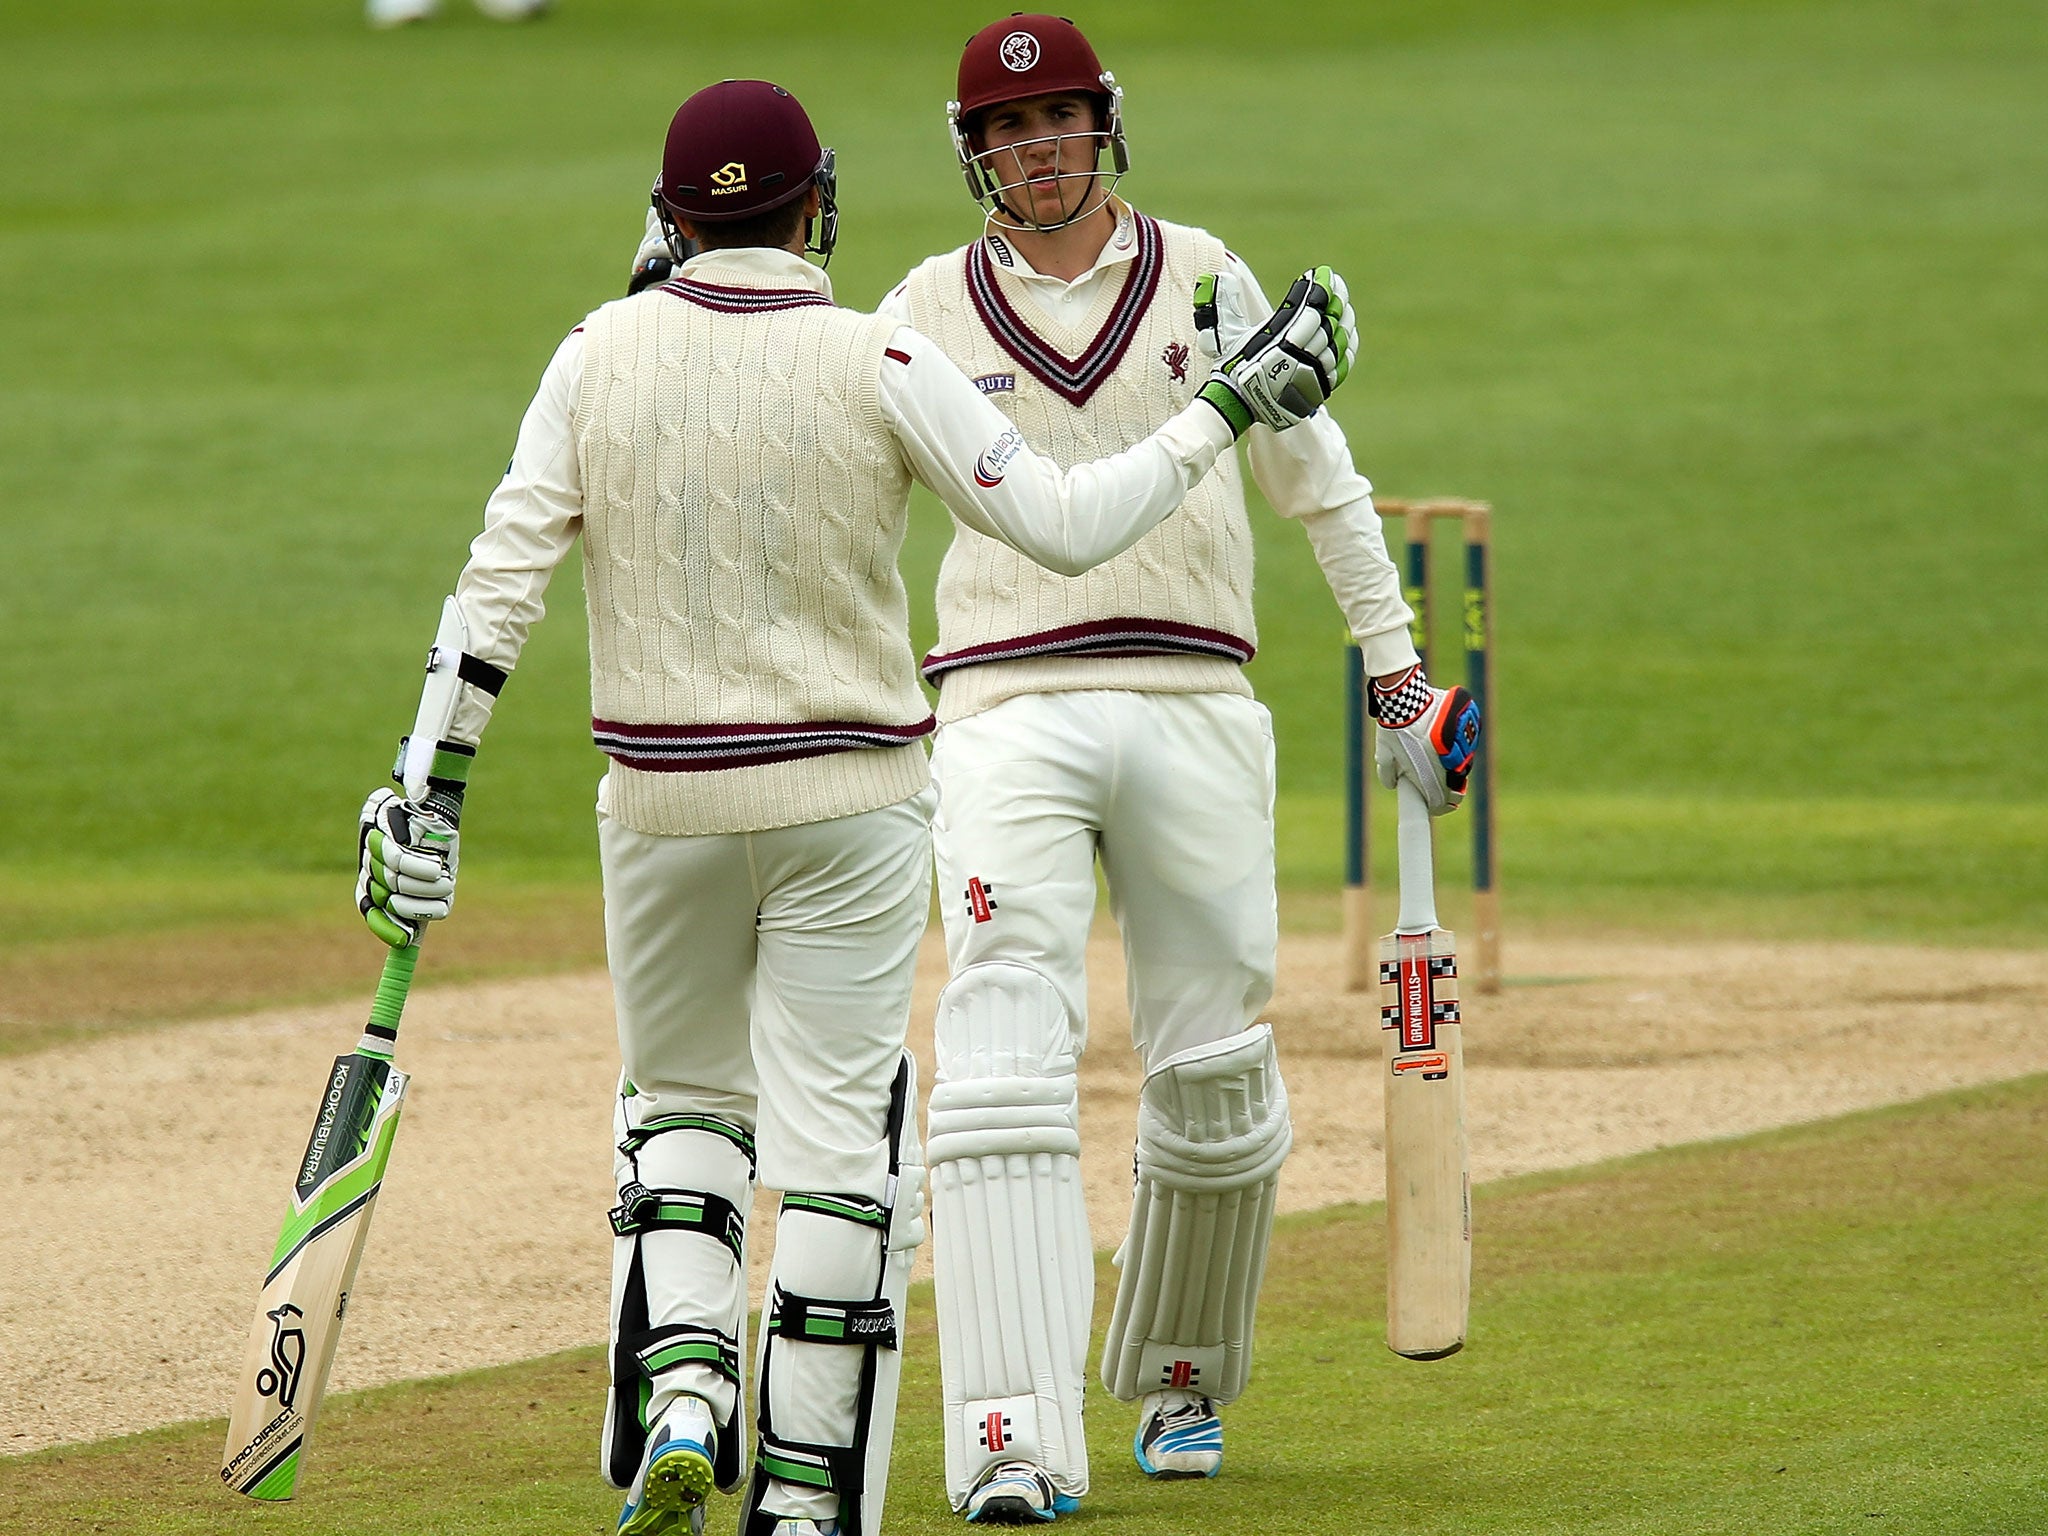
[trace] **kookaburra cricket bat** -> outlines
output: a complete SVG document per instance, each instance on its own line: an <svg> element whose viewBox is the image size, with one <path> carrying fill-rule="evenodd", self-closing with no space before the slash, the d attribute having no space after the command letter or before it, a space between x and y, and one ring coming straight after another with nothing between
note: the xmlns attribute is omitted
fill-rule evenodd
<svg viewBox="0 0 2048 1536"><path fill-rule="evenodd" d="M336 1058L324 1086L305 1153L300 1161L285 1221L266 1274L232 1402L220 1477L234 1491L265 1500L289 1500L295 1491L328 1377L395 1135L408 1077L392 1065L398 1028L420 948L416 943L388 951L367 1027L352 1053ZM454 706L466 629L452 597L445 603L418 715L400 762L405 794L415 805L423 799L435 743L445 734Z"/></svg>
<svg viewBox="0 0 2048 1536"><path fill-rule="evenodd" d="M1467 1332L1470 1270L1470 1188L1463 1114L1462 1051L1454 935L1436 924L1431 819L1420 790L1403 777L1397 786L1400 905L1397 929L1382 941L1381 976L1388 1232L1388 1347L1400 1355L1419 1360L1441 1359L1461 1349Z"/></svg>

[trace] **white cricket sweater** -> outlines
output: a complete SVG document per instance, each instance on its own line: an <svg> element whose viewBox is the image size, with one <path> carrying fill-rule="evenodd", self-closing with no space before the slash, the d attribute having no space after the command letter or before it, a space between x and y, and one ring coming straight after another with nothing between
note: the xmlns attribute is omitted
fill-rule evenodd
<svg viewBox="0 0 2048 1536"><path fill-rule="evenodd" d="M1271 313L1250 270L1208 233L1146 218L1117 200L1117 225L1090 271L1069 283L1037 273L1001 231L923 263L886 298L880 310L930 334L1024 430L1027 440L1055 458L1100 451L1184 403L1206 380L1211 364L1194 344L1191 291L1198 273L1234 268L1245 277L1258 323ZM955 720L1022 693L1082 689L1251 692L1238 668L1257 644L1251 605L1251 549L1241 480L1232 454L1172 518L1125 555L1076 582L1022 571L960 526L939 578L940 641L925 668L941 685L938 719ZM1365 480L1354 468L1343 433L1325 411L1283 434L1256 427L1245 438L1253 473L1277 514L1301 522L1373 674L1392 673L1416 660L1407 627L1411 619Z"/></svg>
<svg viewBox="0 0 2048 1536"><path fill-rule="evenodd" d="M455 590L474 655L507 672L515 666L554 570L580 533L587 533L594 733L612 760L608 813L635 830L674 835L746 831L852 814L913 795L928 779L918 738L933 724L915 682L896 561L913 473L979 532L1014 544L1051 568L1079 572L1128 548L1178 505L1232 438L1215 411L1197 403L1129 451L1067 470L1028 448L1015 428L930 341L897 322L832 309L825 275L787 251L710 252L687 263L673 282L600 309L566 338L549 364ZM475 744L492 713L491 695L465 687L450 735Z"/></svg>

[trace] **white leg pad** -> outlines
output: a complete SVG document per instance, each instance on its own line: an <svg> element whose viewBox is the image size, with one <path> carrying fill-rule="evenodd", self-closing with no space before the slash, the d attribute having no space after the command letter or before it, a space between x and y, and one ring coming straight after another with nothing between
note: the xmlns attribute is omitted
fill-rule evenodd
<svg viewBox="0 0 2048 1536"><path fill-rule="evenodd" d="M890 1110L893 1145L888 1176L878 1195L788 1191L783 1198L757 1365L760 1411L756 1477L738 1525L742 1536L766 1536L784 1517L837 1523L842 1536L878 1536L883 1517L900 1379L900 1338L909 1275L925 1232L925 1169L915 1124L916 1061L906 1049L902 1055Z"/></svg>
<svg viewBox="0 0 2048 1536"><path fill-rule="evenodd" d="M754 1162L752 1136L736 1123L669 1104L658 1107L621 1097L616 1115L616 1172L622 1204L615 1213L611 1335L612 1392L608 1395L602 1459L608 1481L625 1488L637 1470L646 1434L681 1392L704 1398L721 1430L720 1486L734 1487L743 1472L742 1433L746 1413L739 1368L746 1347L747 1297L743 1236L752 1201Z"/></svg>
<svg viewBox="0 0 2048 1536"><path fill-rule="evenodd" d="M1079 1167L1078 1092L1071 1023L1050 979L1026 966L989 961L964 968L941 994L936 1031L940 1078L931 1095L927 1151L931 1169L948 1496L957 1511L987 1468L1003 1460L1026 1460L1046 1471L1062 1494L1078 1497L1087 1490L1088 1472L1081 1410L1093 1298L1093 1256Z"/></svg>
<svg viewBox="0 0 2048 1536"><path fill-rule="evenodd" d="M1150 1391L1179 1388L1228 1404L1249 1380L1255 1306L1266 1260L1281 1165L1291 1146L1291 1126L1269 1025L1260 1025L1214 1043L1175 1054L1148 1075L1141 1091L1133 1210L1128 1235L1117 1256L1120 1280L1104 1348L1101 1379L1112 1394L1128 1402Z"/></svg>

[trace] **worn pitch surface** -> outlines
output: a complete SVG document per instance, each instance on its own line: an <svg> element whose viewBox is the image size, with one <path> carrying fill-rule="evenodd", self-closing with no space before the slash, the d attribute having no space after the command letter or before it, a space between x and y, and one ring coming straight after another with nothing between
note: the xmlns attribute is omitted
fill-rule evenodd
<svg viewBox="0 0 2048 1536"><path fill-rule="evenodd" d="M3 1442L13 1452L223 1412L252 1303L327 1059L352 1044L360 1010L352 1005L280 1010L42 1051L0 1062L0 1246L14 1303L0 1310L0 1400L15 1404ZM1686 944L1535 937L1509 945L1509 974L1529 979L1468 1008L1469 1114L1474 1176L1480 1180L1815 1118L2048 1068L2048 954L1891 949L1849 945ZM415 1082L334 1377L339 1390L514 1360L603 1337L608 1257L609 1109L617 1062L603 975L424 990L414 997L400 1054ZM1281 1203L1294 1210L1381 1195L1380 1112L1369 994L1344 994L1335 939L1289 937L1273 1008L1298 1131ZM1098 1244L1113 1245L1122 1231L1138 1071L1128 1045L1115 938L1105 933L1092 956L1094 1029L1083 1078L1088 1187ZM913 1028L929 1082L929 1022L944 963L935 937L926 950ZM769 1200L755 1222L766 1259Z"/></svg>

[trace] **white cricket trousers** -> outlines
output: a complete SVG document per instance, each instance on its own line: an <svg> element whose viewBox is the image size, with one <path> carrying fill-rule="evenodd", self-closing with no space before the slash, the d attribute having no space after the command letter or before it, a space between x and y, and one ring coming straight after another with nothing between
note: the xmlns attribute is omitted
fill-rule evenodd
<svg viewBox="0 0 2048 1536"><path fill-rule="evenodd" d="M1035 967L1051 979L1064 1001L1078 1055L1086 1038L1085 946L1096 902L1095 860L1099 856L1125 949L1133 1041L1148 1070L1174 1053L1247 1029L1271 996L1278 948L1273 829L1274 755L1269 713L1253 698L1230 694L1179 694L1100 690L1023 695L939 728L932 765L940 802L932 829L951 972L980 961L1005 960Z"/></svg>
<svg viewBox="0 0 2048 1536"><path fill-rule="evenodd" d="M676 837L636 833L609 818L600 788L599 825L607 945L624 1077L634 1086L633 1123L671 1112L709 1113L738 1122L756 1133L760 1182L772 1189L847 1192L881 1198L889 1162L884 1133L889 1097L906 1033L917 951L929 914L931 790L864 814L753 833Z"/></svg>

